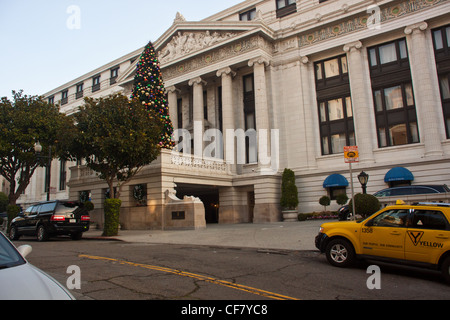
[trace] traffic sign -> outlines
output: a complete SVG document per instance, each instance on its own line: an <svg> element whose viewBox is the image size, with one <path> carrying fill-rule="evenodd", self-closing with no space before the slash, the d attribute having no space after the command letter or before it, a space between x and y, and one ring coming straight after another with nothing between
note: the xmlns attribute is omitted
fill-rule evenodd
<svg viewBox="0 0 450 320"><path fill-rule="evenodd" d="M359 154L358 147L356 146L346 146L345 148L344 146L344 151L345 163L358 163L359 161Z"/></svg>

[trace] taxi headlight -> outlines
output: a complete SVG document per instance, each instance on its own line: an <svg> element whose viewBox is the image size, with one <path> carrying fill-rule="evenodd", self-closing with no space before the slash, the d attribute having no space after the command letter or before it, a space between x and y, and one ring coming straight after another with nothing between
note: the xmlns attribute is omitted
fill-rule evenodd
<svg viewBox="0 0 450 320"><path fill-rule="evenodd" d="M319 233L323 233L324 228L321 226L319 228Z"/></svg>

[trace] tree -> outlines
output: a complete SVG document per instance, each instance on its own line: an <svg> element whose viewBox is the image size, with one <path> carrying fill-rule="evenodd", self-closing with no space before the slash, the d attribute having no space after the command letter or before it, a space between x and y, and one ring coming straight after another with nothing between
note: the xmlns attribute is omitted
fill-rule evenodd
<svg viewBox="0 0 450 320"><path fill-rule="evenodd" d="M322 196L319 200L319 205L320 203L323 207L324 206L326 212L326 207L330 205L331 203L331 201L329 197L327 196Z"/></svg>
<svg viewBox="0 0 450 320"><path fill-rule="evenodd" d="M369 194L363 194L359 193L354 196L356 213L360 215L364 218L368 217L369 216L378 211L381 207L381 205L377 197L374 196ZM353 200L350 200L349 205L349 209L352 214L353 212Z"/></svg>
<svg viewBox="0 0 450 320"><path fill-rule="evenodd" d="M154 111L163 124L161 132L161 136L159 144L161 148L170 149L174 148L174 141L172 140L173 126L169 116L168 102L166 96L165 89L159 63L153 46L151 42L149 42L142 54L137 65L132 96L133 99L137 99L150 111Z"/></svg>
<svg viewBox="0 0 450 320"><path fill-rule="evenodd" d="M289 169L285 169L282 176L281 196L280 203L281 207L291 210L293 210L297 207L299 203L298 196L298 191L297 187L295 183L295 173Z"/></svg>
<svg viewBox="0 0 450 320"><path fill-rule="evenodd" d="M94 99L85 97L85 104L74 116L78 133L74 137L68 148L72 158L85 159L87 166L99 174L99 178L105 180L109 187L111 198L118 199L124 185L132 179L142 168L155 160L160 153L160 134L162 125L159 117L152 111L148 111L142 103L135 99L130 101L127 97L121 94L115 94L104 98ZM115 182L117 188L113 187Z"/></svg>
<svg viewBox="0 0 450 320"><path fill-rule="evenodd" d="M13 99L12 101L5 97L1 98L0 105L0 174L10 183L9 204L15 205L17 200L29 184L30 180L36 169L41 163L35 155L34 146L38 141L43 147L43 154L48 154L49 147L52 147L52 157L57 158L61 150L58 138L62 133L67 124L67 120L65 115L59 112L59 107L49 103L42 97L23 95L23 91L17 92L13 91Z"/></svg>

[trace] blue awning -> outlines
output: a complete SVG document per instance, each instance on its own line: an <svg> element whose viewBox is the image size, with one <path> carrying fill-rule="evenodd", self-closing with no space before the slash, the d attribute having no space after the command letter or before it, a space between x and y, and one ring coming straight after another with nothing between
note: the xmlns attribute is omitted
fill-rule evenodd
<svg viewBox="0 0 450 320"><path fill-rule="evenodd" d="M387 183L397 181L413 181L414 177L412 173L407 169L402 167L395 167L388 172L385 177L385 182Z"/></svg>
<svg viewBox="0 0 450 320"><path fill-rule="evenodd" d="M333 174L326 178L326 179L323 184L324 189L325 188L338 187L347 187L349 184L348 180L343 176L339 174Z"/></svg>

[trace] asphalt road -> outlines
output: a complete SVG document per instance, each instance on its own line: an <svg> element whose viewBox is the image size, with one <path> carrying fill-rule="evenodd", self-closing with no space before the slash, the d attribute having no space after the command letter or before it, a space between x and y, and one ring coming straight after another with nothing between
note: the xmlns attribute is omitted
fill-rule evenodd
<svg viewBox="0 0 450 320"><path fill-rule="evenodd" d="M81 289L70 290L78 300L121 300L234 301L317 300L450 300L450 287L443 283L439 273L410 268L381 265L380 289L369 290L367 281L371 275L366 272L370 263L361 263L351 269L342 269L331 267L324 256L315 251L282 251L245 248L239 249L224 248L213 246L169 245L90 240L72 241L68 238L60 238L41 243L30 237L23 237L14 245L30 244L34 250L27 258L29 262L48 273L64 285L68 286L68 280L73 274L67 272L69 267L74 265L79 267Z"/></svg>

